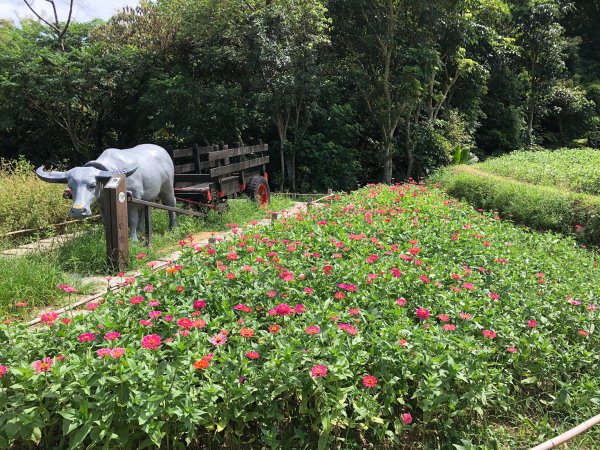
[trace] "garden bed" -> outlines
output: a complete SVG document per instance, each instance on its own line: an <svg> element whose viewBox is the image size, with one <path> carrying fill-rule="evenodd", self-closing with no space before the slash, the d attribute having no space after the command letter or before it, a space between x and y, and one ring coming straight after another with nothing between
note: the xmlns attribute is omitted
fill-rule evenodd
<svg viewBox="0 0 600 450"><path fill-rule="evenodd" d="M554 235L531 233L454 201L435 188L409 185L391 186L368 187L293 219L280 220L273 227L232 233L233 239L214 246L187 243L178 262L160 273L146 273L124 290L90 306L89 314L72 317L45 316L46 327L32 332L14 324L0 328L0 362L5 372L0 380L0 447L35 445L44 448L216 448L448 448L527 448L596 414L600 389L597 297L600 287L598 256ZM600 438L598 431L590 431L581 442L582 448Z"/></svg>

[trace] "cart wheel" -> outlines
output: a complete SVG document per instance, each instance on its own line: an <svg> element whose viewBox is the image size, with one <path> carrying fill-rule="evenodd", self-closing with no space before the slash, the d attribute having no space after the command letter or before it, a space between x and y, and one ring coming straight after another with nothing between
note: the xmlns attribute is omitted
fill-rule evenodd
<svg viewBox="0 0 600 450"><path fill-rule="evenodd" d="M269 186L267 181L264 177L260 176L254 176L248 184L246 191L252 200L256 201L260 206L265 206L269 204L270 198L270 191Z"/></svg>

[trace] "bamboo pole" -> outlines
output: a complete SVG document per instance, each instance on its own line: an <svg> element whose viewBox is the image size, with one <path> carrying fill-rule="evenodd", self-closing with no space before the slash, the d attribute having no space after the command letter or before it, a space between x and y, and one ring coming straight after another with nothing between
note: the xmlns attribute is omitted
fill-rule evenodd
<svg viewBox="0 0 600 450"><path fill-rule="evenodd" d="M568 441L591 428L592 427L600 423L600 413L592 418L581 424L562 434L529 450L546 450L551 449Z"/></svg>

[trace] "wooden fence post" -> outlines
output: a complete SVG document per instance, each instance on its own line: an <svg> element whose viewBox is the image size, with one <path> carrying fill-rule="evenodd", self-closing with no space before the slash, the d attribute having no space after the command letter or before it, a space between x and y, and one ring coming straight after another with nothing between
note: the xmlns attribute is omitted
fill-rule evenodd
<svg viewBox="0 0 600 450"><path fill-rule="evenodd" d="M127 268L129 259L128 236L127 196L126 177L123 173L111 177L104 186L102 194L103 198L105 232L106 238L107 260L108 264L118 268L119 271L123 271Z"/></svg>

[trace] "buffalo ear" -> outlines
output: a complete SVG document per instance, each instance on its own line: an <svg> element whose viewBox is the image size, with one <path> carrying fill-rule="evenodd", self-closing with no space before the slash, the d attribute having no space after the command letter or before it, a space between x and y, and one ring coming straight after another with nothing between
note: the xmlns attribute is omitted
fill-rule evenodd
<svg viewBox="0 0 600 450"><path fill-rule="evenodd" d="M44 170L44 166L41 166L36 169L36 175L42 180L46 182L53 183L68 183L68 178L66 172L62 172L54 171L48 172Z"/></svg>
<svg viewBox="0 0 600 450"><path fill-rule="evenodd" d="M138 166L136 165L123 169L119 169L108 171L102 171L98 174L96 175L96 179L101 181L105 181L112 177L114 175L121 174L125 174L126 177L131 175L137 170Z"/></svg>

